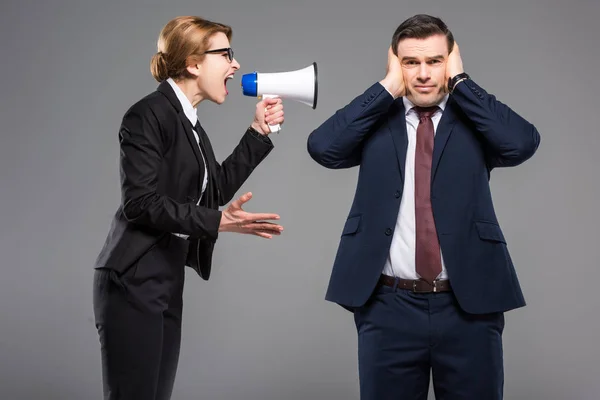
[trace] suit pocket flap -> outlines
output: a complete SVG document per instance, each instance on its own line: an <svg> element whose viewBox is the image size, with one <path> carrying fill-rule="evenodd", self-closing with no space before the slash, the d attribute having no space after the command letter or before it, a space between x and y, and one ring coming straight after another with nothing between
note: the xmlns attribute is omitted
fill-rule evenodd
<svg viewBox="0 0 600 400"><path fill-rule="evenodd" d="M479 237L484 240L488 240L506 243L505 239L501 230L500 226L494 223L481 221L476 221L475 223L478 231Z"/></svg>
<svg viewBox="0 0 600 400"><path fill-rule="evenodd" d="M357 232L360 224L361 216L359 215L348 218L344 226L342 234L343 235L351 234Z"/></svg>

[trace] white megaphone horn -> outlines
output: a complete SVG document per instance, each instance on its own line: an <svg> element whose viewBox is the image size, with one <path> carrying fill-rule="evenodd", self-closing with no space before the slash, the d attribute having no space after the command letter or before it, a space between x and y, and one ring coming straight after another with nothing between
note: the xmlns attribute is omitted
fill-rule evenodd
<svg viewBox="0 0 600 400"><path fill-rule="evenodd" d="M315 109L317 104L318 91L317 64L314 62L306 68L294 71L273 73L263 73L255 72L243 75L241 83L243 94L247 96L263 98L274 98L279 97L283 99L291 99L305 104ZM269 125L271 132L279 132L281 128L279 124L274 125Z"/></svg>

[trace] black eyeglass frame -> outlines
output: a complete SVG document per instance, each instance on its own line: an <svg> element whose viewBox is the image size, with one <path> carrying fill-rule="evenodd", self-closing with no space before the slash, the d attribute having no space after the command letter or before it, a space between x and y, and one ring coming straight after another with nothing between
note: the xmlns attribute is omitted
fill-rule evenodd
<svg viewBox="0 0 600 400"><path fill-rule="evenodd" d="M216 53L227 52L227 56L230 64L233 61L234 55L233 49L230 47L227 48L222 48L205 51L202 55L207 54L212 54Z"/></svg>

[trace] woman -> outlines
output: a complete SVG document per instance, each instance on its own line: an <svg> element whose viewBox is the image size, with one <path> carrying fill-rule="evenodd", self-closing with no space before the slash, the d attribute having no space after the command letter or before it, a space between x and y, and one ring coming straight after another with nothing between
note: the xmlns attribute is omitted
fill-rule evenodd
<svg viewBox="0 0 600 400"><path fill-rule="evenodd" d="M268 124L279 124L284 121L281 99L265 99L257 104L254 120L231 155L220 166L216 161L210 142L197 118L196 106L206 99L221 105L228 94L226 84L240 67L230 47L231 27L196 17L187 16L173 19L161 31L158 42L158 51L151 61L151 73L160 84L157 90L140 100L125 113L119 133L122 199L103 248L97 260L94 280L94 309L101 346L105 399L138 399L147 400L170 399L177 368L181 334L182 298L185 265L194 268L203 279L209 280L213 247L219 232L232 232L252 234L267 238L280 234L282 226L267 221L280 219L277 214L254 214L243 211L241 206L252 197L248 192L221 212L217 208L228 203L253 170L273 148Z"/></svg>

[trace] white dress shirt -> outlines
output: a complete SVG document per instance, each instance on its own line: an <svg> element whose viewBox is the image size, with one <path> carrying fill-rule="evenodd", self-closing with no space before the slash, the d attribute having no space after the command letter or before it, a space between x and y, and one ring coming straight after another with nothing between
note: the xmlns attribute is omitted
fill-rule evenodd
<svg viewBox="0 0 600 400"><path fill-rule="evenodd" d="M408 142L404 173L404 181L402 198L389 253L383 270L384 274L404 279L418 279L421 277L416 273L415 260L416 235L415 210L415 167L416 132L419 122L418 115L414 109L415 105L404 96L403 101L405 109L406 127ZM434 135L448 100L447 94L437 106L441 108L435 112L431 118L434 125ZM440 253L442 265L442 270L437 279L447 279L447 274L442 254Z"/></svg>
<svg viewBox="0 0 600 400"><path fill-rule="evenodd" d="M170 84L182 106L184 113L191 123L194 128L198 118L196 108L194 108L189 100L172 78L168 78L167 81ZM194 135L201 155L202 155L204 166L204 176L202 188L201 193L199 197L197 205L199 205L206 188L208 180L208 173L206 165L206 160L199 143L199 137L197 132L193 128L192 130ZM173 233L176 235L183 238L187 238L188 235L177 233Z"/></svg>

